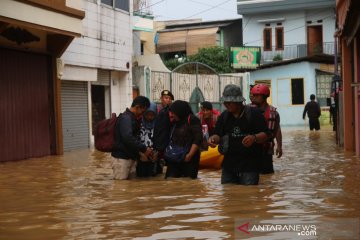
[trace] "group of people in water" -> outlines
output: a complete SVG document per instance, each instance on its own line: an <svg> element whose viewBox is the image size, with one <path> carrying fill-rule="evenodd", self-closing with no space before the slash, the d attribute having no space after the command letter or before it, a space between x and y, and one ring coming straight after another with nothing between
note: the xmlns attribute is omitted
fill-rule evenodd
<svg viewBox="0 0 360 240"><path fill-rule="evenodd" d="M131 107L127 108L118 118L116 129L114 149L111 154L113 158L112 165L114 179L129 179L135 177L150 177L163 173L164 165L166 165L165 178L178 177L189 177L196 180L198 174L201 151L206 151L208 147L218 147L219 152L225 156L222 165L221 184L232 183L246 185L258 185L260 174L274 173L273 162L273 156L282 157L282 137L280 125L280 117L275 108L267 103L267 99L270 95L270 90L266 84L258 84L252 87L250 93L251 104L245 104L245 99L239 86L230 83L223 89L222 101L226 109L222 112L214 109L211 103L207 101L201 102L201 112L194 114L188 102L180 100L174 101L174 96L168 89L161 92L161 104L157 105L144 96L138 96L134 98Z"/></svg>

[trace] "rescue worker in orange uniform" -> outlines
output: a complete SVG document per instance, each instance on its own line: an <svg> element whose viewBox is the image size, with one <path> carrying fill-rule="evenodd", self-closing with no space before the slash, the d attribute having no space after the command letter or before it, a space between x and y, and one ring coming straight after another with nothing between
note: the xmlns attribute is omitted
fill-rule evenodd
<svg viewBox="0 0 360 240"><path fill-rule="evenodd" d="M282 136L280 124L280 116L275 107L267 103L267 99L270 95L270 90L268 86L264 84L257 84L251 88L250 92L252 104L257 107L261 110L266 120L268 127L271 132L271 135L268 140L264 145L264 151L262 165L262 174L267 174L274 173L273 162L274 149L275 145L275 139L276 141L276 147L275 154L279 159L282 155Z"/></svg>

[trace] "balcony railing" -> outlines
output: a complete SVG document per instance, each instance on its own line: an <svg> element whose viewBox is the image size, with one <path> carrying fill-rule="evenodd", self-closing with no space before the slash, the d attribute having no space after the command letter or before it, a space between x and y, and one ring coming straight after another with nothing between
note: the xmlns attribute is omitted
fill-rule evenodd
<svg viewBox="0 0 360 240"><path fill-rule="evenodd" d="M321 45L318 44L314 45L303 44L293 45L285 45L283 50L276 50L274 46L271 51L264 51L262 47L261 59L261 63L267 63L271 62L275 60L287 60L297 58L305 57L310 55L321 54L325 54L334 55L334 42L326 42Z"/></svg>

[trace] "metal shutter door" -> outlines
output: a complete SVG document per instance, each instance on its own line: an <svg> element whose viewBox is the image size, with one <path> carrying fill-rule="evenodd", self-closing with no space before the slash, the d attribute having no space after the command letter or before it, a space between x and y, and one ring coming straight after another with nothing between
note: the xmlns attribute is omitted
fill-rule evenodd
<svg viewBox="0 0 360 240"><path fill-rule="evenodd" d="M62 81L61 85L62 119L63 143L64 147L64 151L75 150L73 149L89 148L90 145L89 140L89 133L88 100L88 93L87 82Z"/></svg>

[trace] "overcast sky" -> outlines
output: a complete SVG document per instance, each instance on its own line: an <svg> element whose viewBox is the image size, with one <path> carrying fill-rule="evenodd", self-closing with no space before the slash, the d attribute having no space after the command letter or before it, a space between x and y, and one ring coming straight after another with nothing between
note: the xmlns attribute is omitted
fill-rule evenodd
<svg viewBox="0 0 360 240"><path fill-rule="evenodd" d="M237 14L236 5L236 0L151 0L151 9L156 20L170 20L202 18L204 22L206 21L238 18L242 16Z"/></svg>

